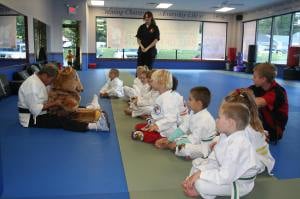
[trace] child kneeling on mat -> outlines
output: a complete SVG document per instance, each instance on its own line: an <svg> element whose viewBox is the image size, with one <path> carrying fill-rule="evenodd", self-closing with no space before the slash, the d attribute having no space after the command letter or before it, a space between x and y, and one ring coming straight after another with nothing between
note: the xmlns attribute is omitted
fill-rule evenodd
<svg viewBox="0 0 300 199"><path fill-rule="evenodd" d="M219 140L207 159L202 159L202 162L196 167L192 167L189 178L188 176L183 182L182 186L186 195L192 197L200 195L204 198L214 198L217 196L231 196L231 198L238 198L239 193L242 197L243 196L251 192L254 186L255 177L257 173L256 164L256 153L245 133L245 128L249 125L250 117L249 109L244 105L240 103L223 103L219 111L219 117L216 121L217 128L221 135Z"/></svg>

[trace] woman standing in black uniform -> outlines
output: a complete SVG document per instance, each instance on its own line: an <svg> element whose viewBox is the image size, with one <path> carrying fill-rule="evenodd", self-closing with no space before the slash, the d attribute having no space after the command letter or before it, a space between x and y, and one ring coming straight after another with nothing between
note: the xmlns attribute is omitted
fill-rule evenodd
<svg viewBox="0 0 300 199"><path fill-rule="evenodd" d="M153 15L150 11L146 11L143 17L145 23L140 26L137 32L137 42L139 46L138 52L138 56L137 65L140 66L146 65L150 69L152 69L152 65L157 53L156 47L156 43L159 41L160 37L159 29L157 26L153 17Z"/></svg>

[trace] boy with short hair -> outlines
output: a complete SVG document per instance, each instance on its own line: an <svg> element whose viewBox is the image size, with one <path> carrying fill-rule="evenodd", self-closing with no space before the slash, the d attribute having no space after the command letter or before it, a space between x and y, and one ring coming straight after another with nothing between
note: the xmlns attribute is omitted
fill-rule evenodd
<svg viewBox="0 0 300 199"><path fill-rule="evenodd" d="M112 68L109 72L109 78L104 86L101 88L100 93L100 97L112 97L119 98L124 96L123 87L123 81L119 79L119 70L114 68Z"/></svg>
<svg viewBox="0 0 300 199"><path fill-rule="evenodd" d="M200 158L193 161L193 165L190 176L183 181L182 186L186 195L192 197L200 195L204 198L214 198L217 196L231 196L237 197L239 193L242 197L243 196L249 193L254 187L254 180L257 173L256 164L256 156L255 151L245 134L244 130L249 123L250 119L249 109L245 105L238 103L223 103L219 111L219 117L216 122L218 131L220 132L220 139L207 159L202 159Z"/></svg>
<svg viewBox="0 0 300 199"><path fill-rule="evenodd" d="M73 66L73 59L76 57L72 54L72 50L68 50L68 55L67 53L65 60L66 58L68 66Z"/></svg>
<svg viewBox="0 0 300 199"><path fill-rule="evenodd" d="M254 93L255 97L255 101L259 109L260 114L264 129L268 131L270 138L269 136L270 141L276 141L282 138L283 133L288 120L288 100L287 95L285 89L278 84L275 80L276 74L277 74L276 69L274 65L267 63L262 64L258 64L254 69L253 78L254 85L249 87Z"/></svg>
<svg viewBox="0 0 300 199"><path fill-rule="evenodd" d="M207 157L209 152L209 145L210 141L214 138L216 128L214 119L207 109L211 99L211 94L208 88L199 86L191 89L189 97L188 105L192 112L187 120L182 124L167 138L163 138L155 142L155 146L158 148L168 148L172 150L176 150L176 155L181 156L189 157L194 156L191 158L200 157ZM192 149L195 147L190 147L190 145L199 145L196 151ZM197 152L197 155L193 154Z"/></svg>

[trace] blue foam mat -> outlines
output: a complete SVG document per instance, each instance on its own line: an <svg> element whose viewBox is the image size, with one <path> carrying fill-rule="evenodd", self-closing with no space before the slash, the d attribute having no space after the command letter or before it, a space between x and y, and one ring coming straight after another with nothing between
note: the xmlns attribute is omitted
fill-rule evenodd
<svg viewBox="0 0 300 199"><path fill-rule="evenodd" d="M125 176L119 150L118 140L116 134L110 102L109 100L101 100L102 107L108 112L111 123L111 132L109 133L90 131L86 133L79 133L66 131L59 129L41 129L23 128L18 124L16 107L17 97L13 96L1 101L2 113L0 119L2 126L0 132L1 139L3 179L4 189L3 198L14 198L18 197L27 198L121 198L129 198ZM100 87L104 84L104 72L99 70L80 73L81 79L86 88L83 94L82 106L92 99L93 94L98 92Z"/></svg>
<svg viewBox="0 0 300 199"><path fill-rule="evenodd" d="M100 101L101 105L109 114L109 119L111 123L111 134L95 132L81 133L70 132L58 129L31 129L23 128L18 124L16 107L17 97L12 96L0 101L1 112L0 116L1 126L0 131L1 147L3 194L2 198L8 199L21 198L34 199L38 198L51 199L81 199L105 198L118 199L129 198L127 186L114 125L110 101L106 99ZM281 179L300 178L299 166L300 160L300 135L297 131L299 116L300 83L282 82L288 93L290 106L289 119L284 137L276 146L270 145L271 151L276 160L274 173L277 178ZM239 77L216 71L192 71L172 70L179 80L178 90L187 99L190 88L200 85L206 86L212 91L212 102L208 109L215 117L222 98L232 90L238 87L245 87L252 84L251 76ZM80 72L81 79L85 89L82 95L82 105L86 105L92 98L93 94L98 92L99 88L105 83L104 74L107 70L96 70Z"/></svg>

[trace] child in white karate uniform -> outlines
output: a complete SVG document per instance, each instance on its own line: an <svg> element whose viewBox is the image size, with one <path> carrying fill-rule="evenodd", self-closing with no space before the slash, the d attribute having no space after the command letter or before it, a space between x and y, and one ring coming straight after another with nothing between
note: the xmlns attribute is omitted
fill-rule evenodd
<svg viewBox="0 0 300 199"><path fill-rule="evenodd" d="M250 111L250 124L245 128L246 135L253 146L255 148L258 161L257 163L257 167L260 173L264 171L266 167L269 174L270 174L275 164L275 160L272 156L269 149L269 145L266 141L266 137L261 120L259 118L258 110L257 106L255 102L255 97L251 89L237 89L229 94L225 99L225 102L233 102L242 103L248 107Z"/></svg>
<svg viewBox="0 0 300 199"><path fill-rule="evenodd" d="M135 126L136 131L132 132L132 139L141 141L149 143L155 143L155 141L163 137L168 137L177 128L177 124L178 118L180 114L179 107L179 103L177 99L178 93L172 91L173 82L172 75L169 71L165 70L157 70L152 74L151 78L152 82L151 84L153 89L158 91L159 95L155 102L154 108L151 113L151 123L142 123Z"/></svg>
<svg viewBox="0 0 300 199"><path fill-rule="evenodd" d="M125 114L129 115L133 117L140 117L145 119L149 117L150 117L151 112L153 109L155 102L155 101L159 95L159 92L153 89L152 90L151 81L151 76L154 71L155 70L150 70L152 71L147 71L146 79L148 79L145 81L149 82L150 90L147 92L146 90L144 94L131 99L130 102L130 104L128 108L124 110ZM141 80L143 78L142 76Z"/></svg>
<svg viewBox="0 0 300 199"><path fill-rule="evenodd" d="M223 103L219 111L219 117L216 121L217 130L220 132L220 139L207 159L201 159L196 166L193 165L190 176L183 181L182 186L186 195L192 197L200 195L204 198L210 199L219 196L231 196L233 198L238 197L239 194L243 196L251 192L254 186L255 177L257 173L256 165L256 155L255 150L247 137L244 129L249 125L250 117L249 109L244 105L240 103Z"/></svg>
<svg viewBox="0 0 300 199"><path fill-rule="evenodd" d="M204 87L195 87L191 89L189 97L188 105L192 112L187 120L182 124L167 138L163 138L156 141L155 146L158 148L167 148L172 150L176 150L176 155L181 156L191 156L193 152L185 148L190 144L197 145L201 146L201 150L196 152L202 157L207 157L209 152L209 145L214 137L216 128L214 119L207 109L211 99L211 94L208 88Z"/></svg>
<svg viewBox="0 0 300 199"><path fill-rule="evenodd" d="M106 83L100 90L100 97L112 97L119 98L124 96L123 87L123 81L119 79L119 70L114 68L109 71L109 78Z"/></svg>
<svg viewBox="0 0 300 199"><path fill-rule="evenodd" d="M188 108L186 103L182 95L177 92L176 90L178 85L178 79L173 75L172 74L172 79L173 83L172 90L174 94L174 100L175 100L178 102L179 106L179 111L180 113L177 119L177 126L179 126L185 122L188 121L189 115Z"/></svg>
<svg viewBox="0 0 300 199"><path fill-rule="evenodd" d="M134 80L132 87L126 86L123 87L124 91L124 96L128 98L126 99L130 99L134 97L141 96L149 91L150 87L148 84L148 82L146 80L147 71L148 71L147 67L143 66L138 66L136 70L136 74L137 76Z"/></svg>

